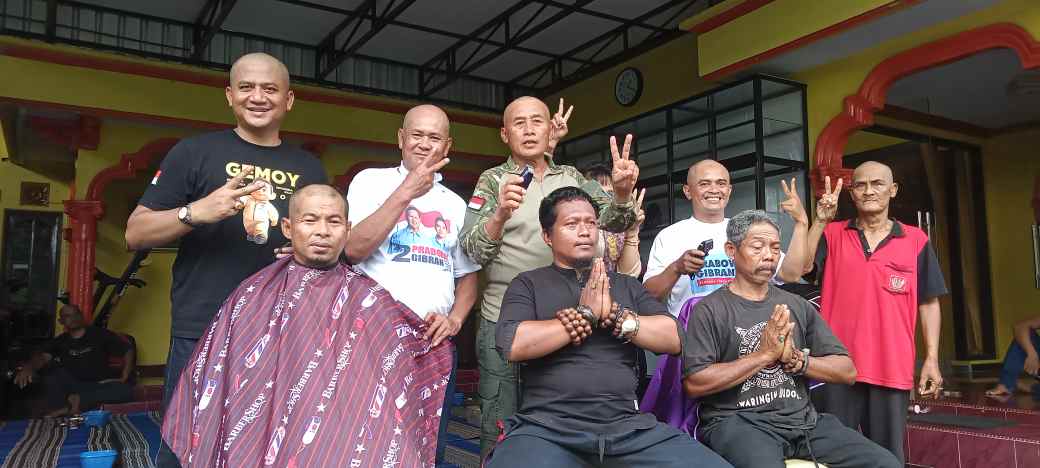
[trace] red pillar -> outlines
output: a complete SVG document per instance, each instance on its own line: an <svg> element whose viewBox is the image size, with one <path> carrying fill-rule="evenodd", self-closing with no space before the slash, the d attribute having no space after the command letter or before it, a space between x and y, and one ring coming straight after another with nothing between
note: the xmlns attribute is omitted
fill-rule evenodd
<svg viewBox="0 0 1040 468"><path fill-rule="evenodd" d="M92 319L93 309L93 280L95 269L95 251L98 220L103 216L103 205L101 201L93 200L64 200L64 211L70 218L69 226L65 233L66 239L70 244L68 264L68 285L70 302L80 308L88 322Z"/></svg>

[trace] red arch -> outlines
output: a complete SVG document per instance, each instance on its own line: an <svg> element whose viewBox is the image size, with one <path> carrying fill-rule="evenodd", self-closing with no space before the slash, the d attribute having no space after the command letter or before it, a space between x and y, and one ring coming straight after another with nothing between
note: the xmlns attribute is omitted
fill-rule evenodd
<svg viewBox="0 0 1040 468"><path fill-rule="evenodd" d="M1006 48L1013 50L1018 56L1023 67L1027 69L1040 66L1040 45L1027 30L1013 23L996 23L953 35L895 54L875 66L864 80L857 92L844 98L842 112L830 120L818 137L815 148L813 178L817 195L822 193L822 178L827 175L849 177L851 171L842 167L842 158L848 138L860 129L873 125L875 113L884 108L888 90L893 83L901 78L926 69L952 62L989 49Z"/></svg>
<svg viewBox="0 0 1040 468"><path fill-rule="evenodd" d="M93 280L95 268L95 251L97 240L97 224L104 212L104 203L101 197L106 187L115 180L134 178L139 170L146 169L154 159L163 157L177 142L177 138L164 138L150 142L134 153L124 154L116 164L102 170L94 176L88 186L85 199L79 200L72 199L64 201L64 210L70 221L65 236L70 245L67 278L67 286L71 303L78 306L89 321L92 316Z"/></svg>

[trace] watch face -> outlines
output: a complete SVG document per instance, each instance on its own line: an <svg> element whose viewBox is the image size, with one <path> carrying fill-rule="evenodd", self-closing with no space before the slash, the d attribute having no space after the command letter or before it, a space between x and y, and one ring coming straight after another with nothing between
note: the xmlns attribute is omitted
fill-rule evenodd
<svg viewBox="0 0 1040 468"><path fill-rule="evenodd" d="M624 333L629 333L635 330L637 322L633 319L629 318L629 319L624 320L621 327L621 331Z"/></svg>
<svg viewBox="0 0 1040 468"><path fill-rule="evenodd" d="M633 104L638 100L641 95L643 87L643 82L641 73L636 68L627 68L617 75L615 86L615 97L618 103L624 106L628 106Z"/></svg>
<svg viewBox="0 0 1040 468"><path fill-rule="evenodd" d="M186 219L188 211L187 207L181 207L178 211L177 216L178 214L178 219L182 220L182 221Z"/></svg>

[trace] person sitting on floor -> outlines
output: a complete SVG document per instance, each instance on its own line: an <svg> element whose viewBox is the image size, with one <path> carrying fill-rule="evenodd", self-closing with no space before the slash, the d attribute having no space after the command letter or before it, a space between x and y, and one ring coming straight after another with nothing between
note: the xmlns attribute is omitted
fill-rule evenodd
<svg viewBox="0 0 1040 468"><path fill-rule="evenodd" d="M680 329L666 307L650 295L635 277L607 271L601 259L595 258L598 235L598 209L592 197L577 187L562 187L545 196L538 209L543 239L552 251L553 264L519 274L506 290L496 331L496 347L507 361L521 363L519 373L521 383L519 412L505 421L506 430L487 466L491 468L539 466L543 467L614 466L637 467L729 467L723 459L677 429L656 421L653 415L639 412L636 397L638 378L634 370L636 355L645 349L658 353L679 354L682 350Z"/></svg>
<svg viewBox="0 0 1040 468"><path fill-rule="evenodd" d="M987 396L994 397L1009 396L1016 390L1023 392L1030 392L1037 382L1024 382L1019 380L1020 375L1024 372L1036 379L1040 379L1040 336L1037 332L1040 327L1040 316L1018 322L1013 326L1014 338L1005 355L999 383L993 388L985 392Z"/></svg>
<svg viewBox="0 0 1040 468"><path fill-rule="evenodd" d="M808 397L807 379L847 385L855 382L856 370L844 346L809 302L770 284L780 257L780 228L763 210L748 210L733 216L727 227L726 255L734 260L735 276L732 282L708 295L696 305L690 315L686 336L684 389L690 397L700 398L700 440L736 467L783 467L785 458L813 459L830 467L902 467L893 454L842 423L832 415L817 413Z"/></svg>
<svg viewBox="0 0 1040 468"><path fill-rule="evenodd" d="M42 351L36 353L22 365L15 377L15 382L19 387L24 388L34 382L37 373L53 363L52 367L43 374L48 413L49 417L78 414L82 410L91 409L103 403L119 403L131 400L133 391L128 383L133 367L135 350L122 338L108 330L86 324L83 314L77 306L69 304L63 306L59 313L59 322L65 327L65 332L48 342ZM109 365L110 358L122 356L124 365L117 375Z"/></svg>

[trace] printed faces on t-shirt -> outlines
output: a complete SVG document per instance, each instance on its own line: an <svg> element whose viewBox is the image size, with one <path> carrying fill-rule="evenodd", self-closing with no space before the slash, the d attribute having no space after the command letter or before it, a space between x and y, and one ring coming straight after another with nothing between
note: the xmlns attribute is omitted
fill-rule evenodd
<svg viewBox="0 0 1040 468"><path fill-rule="evenodd" d="M387 252L392 262L432 265L449 272L452 268L452 249L457 243L459 227L439 211L433 210L425 212L411 205L401 216L388 238Z"/></svg>

